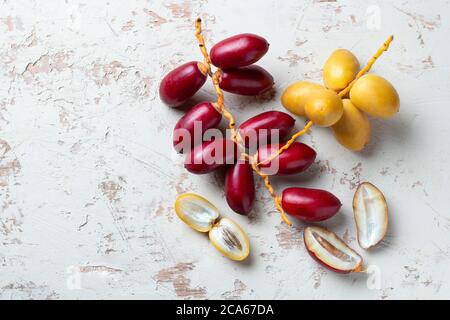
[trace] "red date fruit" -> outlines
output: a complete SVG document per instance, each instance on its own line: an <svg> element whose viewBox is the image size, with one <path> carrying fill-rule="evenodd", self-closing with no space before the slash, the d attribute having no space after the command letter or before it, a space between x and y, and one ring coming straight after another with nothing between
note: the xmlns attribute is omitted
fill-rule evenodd
<svg viewBox="0 0 450 320"><path fill-rule="evenodd" d="M222 90L236 94L248 96L255 96L265 92L271 89L274 83L273 78L266 70L261 67L254 65L245 67L222 70L219 85Z"/></svg>
<svg viewBox="0 0 450 320"><path fill-rule="evenodd" d="M199 62L193 61L184 64L176 68L167 74L161 81L159 91L160 97L163 102L172 107L178 107L190 98L202 87L206 80L206 74L203 70L203 65Z"/></svg>
<svg viewBox="0 0 450 320"><path fill-rule="evenodd" d="M341 201L328 191L318 189L314 189L294 187L283 190L281 197L281 204L283 209L290 215L305 221L321 221L329 218L335 215L341 207Z"/></svg>
<svg viewBox="0 0 450 320"><path fill-rule="evenodd" d="M279 140L285 139L292 130L295 123L295 119L286 113L278 111L267 111L248 119L240 125L238 132L240 136L243 140L246 147L255 147L260 143L270 143L273 133L271 130L278 130Z"/></svg>
<svg viewBox="0 0 450 320"><path fill-rule="evenodd" d="M261 163L259 166L262 172L271 175L287 175L300 173L308 168L314 161L316 157L316 153L312 148L305 144L298 142L294 142L291 146L271 161L263 162L266 160L271 158L284 144L273 144L264 146L258 149L258 162Z"/></svg>
<svg viewBox="0 0 450 320"><path fill-rule="evenodd" d="M245 34L239 34L223 40L212 47L210 54L212 64L219 68L225 69L228 68L234 68L247 66L256 62L265 55L269 48L269 43L263 38L254 34L247 33Z"/></svg>
<svg viewBox="0 0 450 320"><path fill-rule="evenodd" d="M344 274L352 272L358 272L362 270L362 265L363 261L361 256L351 248L334 233L326 229L315 226L307 226L304 231L304 238L305 246L309 254L318 262L325 267L335 272Z"/></svg>
<svg viewBox="0 0 450 320"><path fill-rule="evenodd" d="M201 102L188 111L177 123L174 129L173 140L173 144L176 151L181 152L187 149L195 147L196 141L202 141L204 133L209 129L217 127L221 120L222 116L214 107L211 102Z"/></svg>
<svg viewBox="0 0 450 320"><path fill-rule="evenodd" d="M240 214L247 215L252 209L255 199L255 188L253 176L253 171L248 161L239 161L227 170L225 181L225 193L227 202L232 210Z"/></svg>
<svg viewBox="0 0 450 320"><path fill-rule="evenodd" d="M232 140L220 138L212 141L207 141L193 148L189 154L186 157L184 167L190 172L196 174L203 174L211 172L228 164L234 164L237 157L237 145Z"/></svg>

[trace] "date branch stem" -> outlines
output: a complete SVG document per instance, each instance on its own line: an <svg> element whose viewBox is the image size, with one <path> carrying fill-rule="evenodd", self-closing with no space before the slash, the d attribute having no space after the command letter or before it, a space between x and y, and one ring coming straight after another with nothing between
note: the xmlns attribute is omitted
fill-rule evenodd
<svg viewBox="0 0 450 320"><path fill-rule="evenodd" d="M222 71L219 68L216 72L212 73L211 68L211 62L202 33L201 19L197 18L195 22L195 34L202 54L204 58L204 68L205 72L212 80L217 97L217 102L212 105L228 120L228 124L232 135L232 140L239 145L241 150L245 150L244 144L236 129L234 117L225 107L224 96L219 84ZM251 157L246 152L242 152L241 157L248 160L251 164L252 168L263 180L266 188L272 197L279 212L284 222L291 226L292 222L287 217L281 205L280 199L271 185L268 175L260 171L256 162L256 155Z"/></svg>

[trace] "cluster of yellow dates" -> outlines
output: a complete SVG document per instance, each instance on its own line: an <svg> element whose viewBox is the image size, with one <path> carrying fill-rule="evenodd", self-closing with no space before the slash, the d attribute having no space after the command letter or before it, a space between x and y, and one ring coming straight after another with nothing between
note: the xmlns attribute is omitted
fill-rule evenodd
<svg viewBox="0 0 450 320"><path fill-rule="evenodd" d="M323 78L324 86L306 81L300 81L292 84L284 91L281 98L282 104L287 110L299 116L306 117L318 126L331 127L338 142L345 147L353 151L358 151L364 148L370 140L371 128L368 116L380 118L390 118L398 112L400 103L398 94L392 84L385 79L375 74L360 75L360 63L353 53L345 49L338 49L332 53L325 63L323 70Z"/></svg>

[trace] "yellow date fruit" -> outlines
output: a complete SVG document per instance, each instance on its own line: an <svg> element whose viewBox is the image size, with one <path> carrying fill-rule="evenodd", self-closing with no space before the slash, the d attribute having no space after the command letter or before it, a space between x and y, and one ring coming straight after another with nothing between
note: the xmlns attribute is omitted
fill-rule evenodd
<svg viewBox="0 0 450 320"><path fill-rule="evenodd" d="M232 220L228 218L222 218L219 222L214 225L209 232L209 237L211 242L217 250L225 256L232 260L241 261L247 258L249 254L250 250L249 240L247 235L239 225Z"/></svg>
<svg viewBox="0 0 450 320"><path fill-rule="evenodd" d="M208 232L209 238L215 248L225 256L232 260L241 261L248 257L250 250L250 246L248 237L244 230L235 222L228 218L219 218L219 210L213 204L203 197L192 193L185 193L178 196L175 202L175 210L177 215L182 221L195 230L202 232Z"/></svg>
<svg viewBox="0 0 450 320"><path fill-rule="evenodd" d="M364 148L370 140L371 128L369 120L366 114L355 107L349 99L343 99L343 106L344 112L340 120L332 126L333 131L336 138L339 143L348 149L354 151L358 151Z"/></svg>
<svg viewBox="0 0 450 320"><path fill-rule="evenodd" d="M292 84L286 88L281 97L281 101L283 106L289 111L297 115L301 116L305 116L304 107L306 103L308 98L313 91L320 89L324 89L324 87L318 84L306 81L300 81Z"/></svg>
<svg viewBox="0 0 450 320"><path fill-rule="evenodd" d="M312 92L305 106L305 112L307 116L315 125L323 127L327 127L331 126L337 122L341 117L343 113L343 106L341 98L334 91L327 89L323 89Z"/></svg>
<svg viewBox="0 0 450 320"><path fill-rule="evenodd" d="M389 118L395 115L399 111L400 103L399 95L390 82L383 78L374 74L366 74L356 81L350 91L350 101L358 108L371 116L381 118Z"/></svg>
<svg viewBox="0 0 450 320"><path fill-rule="evenodd" d="M210 231L219 218L219 211L213 204L203 197L192 193L185 193L178 196L175 202L175 211L178 217L190 227L200 232L206 232Z"/></svg>
<svg viewBox="0 0 450 320"><path fill-rule="evenodd" d="M353 53L348 50L344 49L338 49L333 52L327 60L323 68L323 80L326 87L333 90L341 90L345 88L350 82L354 80L360 68L359 62Z"/></svg>

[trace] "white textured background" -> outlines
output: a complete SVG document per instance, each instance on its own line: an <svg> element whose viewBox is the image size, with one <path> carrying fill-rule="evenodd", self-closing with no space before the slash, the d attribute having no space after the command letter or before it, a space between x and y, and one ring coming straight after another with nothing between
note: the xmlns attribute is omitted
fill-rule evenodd
<svg viewBox="0 0 450 320"><path fill-rule="evenodd" d="M328 298L450 298L450 195L450 138L449 1L212 1L2 1L0 5L0 298L43 298L263 298L267 299ZM318 161L306 174L273 181L277 191L288 185L318 187L332 191L345 203L339 215L325 223L363 255L367 264L379 271L380 287L367 286L367 274L336 275L318 266L305 252L300 226L290 229L284 226L260 180L256 206L250 219L236 215L227 206L223 193L222 175L192 176L183 169L182 157L173 153L171 143L172 128L183 112L167 108L160 102L157 91L160 78L173 67L189 60L201 59L193 34L193 22L198 15L202 17L209 46L225 37L244 32L259 33L271 42L269 53L260 61L275 77L277 93L263 98L245 98L227 95L225 99L239 121L266 110L282 110L279 99L282 89L295 80L308 79L320 82L322 64L333 50L339 47L351 49L364 64L391 32L396 36L391 48L376 64L373 71L385 77L395 85L401 97L401 111L394 119L373 122L373 139L364 153L352 153L339 146L329 130L316 128L302 140L317 149ZM231 262L216 252L206 237L189 229L174 216L173 203L177 194L187 191L201 193L222 209L223 215L235 218L248 232L252 247L251 259L244 263ZM350 203L356 186L362 180L371 181L384 191L390 208L390 223L388 236L382 246L368 253L358 247ZM210 83L201 90L199 99L214 99Z"/></svg>

